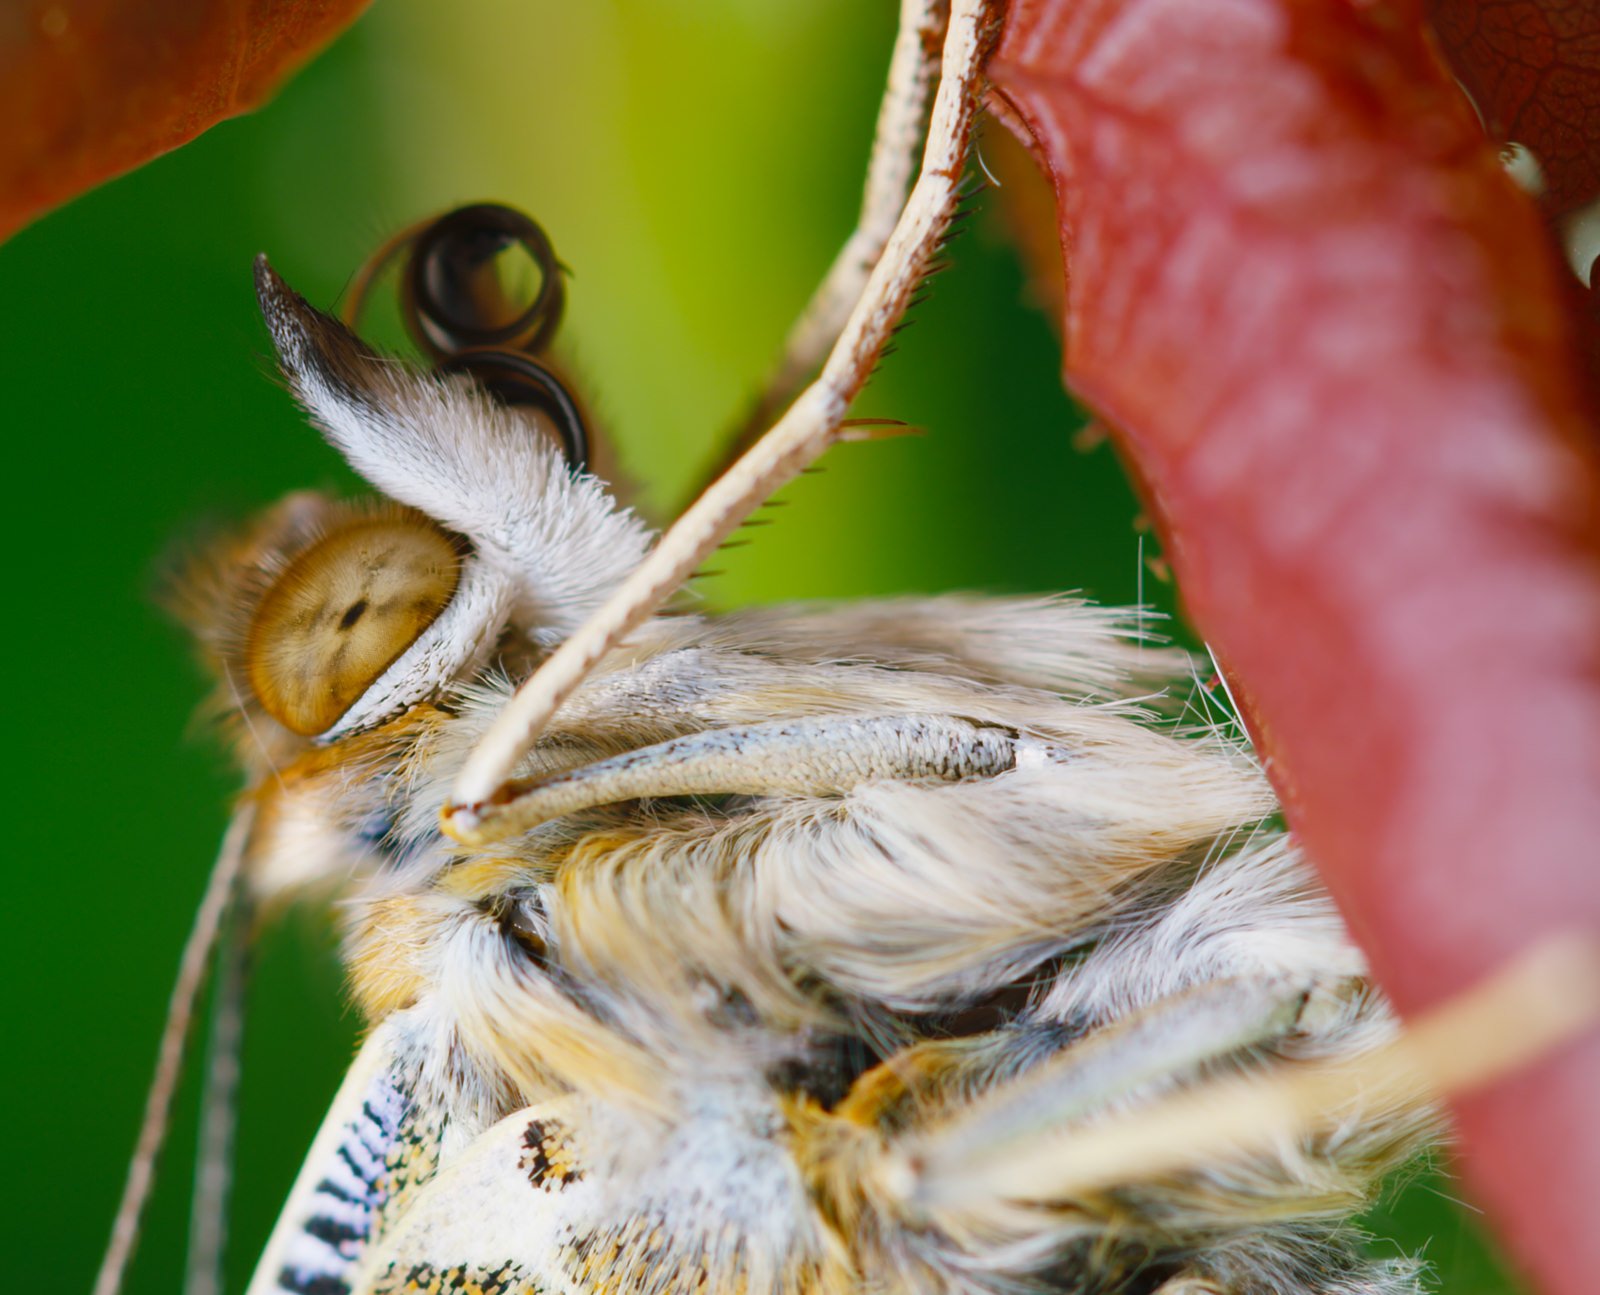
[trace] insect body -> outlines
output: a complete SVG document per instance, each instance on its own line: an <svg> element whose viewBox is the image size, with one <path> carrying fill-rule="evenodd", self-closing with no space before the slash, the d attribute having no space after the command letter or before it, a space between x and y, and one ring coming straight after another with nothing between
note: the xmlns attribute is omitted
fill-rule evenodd
<svg viewBox="0 0 1600 1295"><path fill-rule="evenodd" d="M1128 1181L1075 1178L1073 1135L1215 1075L1361 1056L1393 1031L1332 908L1272 819L1272 794L1249 758L1217 733L1181 734L1163 714L1162 690L1187 679L1186 660L1134 642L1124 618L1068 599L945 599L651 618L604 657L524 757L502 794L518 825L491 844L461 845L438 830L454 778L517 684L636 567L649 535L575 459L558 392L537 408L508 403L463 374L423 374L380 356L261 265L257 289L286 377L312 419L384 499L356 505L296 495L197 570L188 604L220 676L243 709L238 748L247 771L245 879L262 900L329 883L344 888L351 992L371 1029L261 1260L252 1291L923 1291L1406 1292L1410 1266L1362 1259L1341 1228L1378 1177L1413 1152L1429 1123L1417 1104L1350 1105L1318 1131L1267 1150Z"/></svg>

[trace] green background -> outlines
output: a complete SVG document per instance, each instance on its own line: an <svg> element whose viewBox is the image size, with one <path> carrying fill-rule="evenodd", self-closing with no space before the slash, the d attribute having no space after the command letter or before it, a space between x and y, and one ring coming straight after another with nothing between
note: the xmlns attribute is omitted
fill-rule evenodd
<svg viewBox="0 0 1600 1295"><path fill-rule="evenodd" d="M380 238L417 218L465 201L499 198L537 216L574 272L563 348L614 440L641 506L659 519L687 489L766 371L786 328L850 227L892 33L893 6L848 0L697 0L697 4L384 0L256 116L220 126L193 144L58 211L0 248L0 361L5 377L9 550L25 578L11 599L9 784L15 789L2 972L10 988L5 1098L19 1170L10 1211L12 1289L86 1290L104 1241L138 1118L174 963L222 829L232 778L222 754L188 720L203 688L183 638L152 606L165 553L216 524L304 486L359 488L275 386L250 286L250 259L261 250L313 302L329 305ZM927 435L835 449L751 546L717 555L722 575L699 585L711 605L953 589L1084 590L1101 600L1170 606L1170 594L1140 562L1155 553L1136 525L1137 507L1109 450L1070 447L1080 417L1060 390L1056 342L1028 295L991 193L856 412L907 419ZM356 1023L344 1005L327 915L302 912L271 930L258 953L242 1103L231 1286L240 1289L351 1049ZM1442 1288L1463 1294L1509 1290L1445 1177L1427 1174L1373 1212L1382 1250L1424 1251ZM193 1141L193 1087L186 1089L132 1288L153 1293L177 1288Z"/></svg>

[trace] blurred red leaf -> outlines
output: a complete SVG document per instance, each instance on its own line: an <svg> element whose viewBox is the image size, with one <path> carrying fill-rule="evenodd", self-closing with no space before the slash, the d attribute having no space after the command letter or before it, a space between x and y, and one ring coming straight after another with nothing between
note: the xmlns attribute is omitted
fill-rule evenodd
<svg viewBox="0 0 1600 1295"><path fill-rule="evenodd" d="M990 74L1054 180L1066 259L1065 376L1112 429L1155 510L1194 622L1221 657L1289 814L1402 1012L1413 1013L1454 994L1547 932L1600 925L1600 464L1576 374L1564 279L1536 209L1512 184L1422 29L1419 5L1313 0L1014 0ZM1523 1260L1552 1291L1587 1292L1600 1265L1600 1036L1458 1106L1468 1182Z"/></svg>
<svg viewBox="0 0 1600 1295"><path fill-rule="evenodd" d="M1476 103L1489 133L1499 142L1519 141L1539 158L1545 185L1542 200L1550 214L1561 215L1600 196L1600 5L1594 0L1428 0L1428 14L1452 68Z"/></svg>
<svg viewBox="0 0 1600 1295"><path fill-rule="evenodd" d="M353 20L368 0L19 0L0 9L0 162L0 240L72 196L189 140L215 123L259 105L287 75Z"/></svg>

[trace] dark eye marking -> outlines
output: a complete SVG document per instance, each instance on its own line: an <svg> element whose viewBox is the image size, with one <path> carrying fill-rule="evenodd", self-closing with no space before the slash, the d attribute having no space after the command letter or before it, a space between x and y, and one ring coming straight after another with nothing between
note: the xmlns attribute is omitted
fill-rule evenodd
<svg viewBox="0 0 1600 1295"><path fill-rule="evenodd" d="M346 631L352 628L355 624L368 609L368 603L366 599L360 599L349 607L344 613L339 624L340 631Z"/></svg>

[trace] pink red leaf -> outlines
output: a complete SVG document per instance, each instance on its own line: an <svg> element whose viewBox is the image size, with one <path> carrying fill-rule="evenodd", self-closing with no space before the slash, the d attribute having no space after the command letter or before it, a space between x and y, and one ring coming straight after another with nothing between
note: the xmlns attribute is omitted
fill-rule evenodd
<svg viewBox="0 0 1600 1295"><path fill-rule="evenodd" d="M1112 428L1155 509L1194 622L1223 660L1290 815L1403 1013L1415 1013L1455 993L1546 933L1575 926L1600 933L1600 462L1579 385L1562 275L1537 211L1506 178L1470 109L1437 60L1415 9L1338 0L1014 0L990 75L1025 125L1056 186L1068 288L1064 330L1066 379ZM1551 1291L1587 1292L1600 1265L1600 1036L1458 1107L1469 1186Z"/></svg>
<svg viewBox="0 0 1600 1295"><path fill-rule="evenodd" d="M66 199L183 143L219 121L258 106L289 73L353 20L368 0L17 0L0 20L0 186L0 239Z"/></svg>

